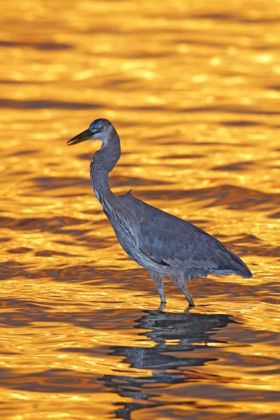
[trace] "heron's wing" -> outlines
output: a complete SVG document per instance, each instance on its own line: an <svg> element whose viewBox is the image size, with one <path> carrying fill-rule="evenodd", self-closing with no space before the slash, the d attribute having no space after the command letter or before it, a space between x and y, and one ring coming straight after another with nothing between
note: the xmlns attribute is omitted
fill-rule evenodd
<svg viewBox="0 0 280 420"><path fill-rule="evenodd" d="M191 268L202 268L210 270L231 268L231 257L224 245L215 238L190 223L164 212L133 197L138 203L134 202L134 207L139 221L141 236L139 242L140 248L143 253L150 258L160 264L167 265L174 267Z"/></svg>
<svg viewBox="0 0 280 420"><path fill-rule="evenodd" d="M122 203L130 209L135 215L139 222L138 229L138 248L150 259L160 264L177 268L194 269L211 272L218 274L222 274L226 272L233 272L244 277L248 278L252 277L251 272L241 259L215 238L192 224L167 213L147 204L128 193L121 197Z"/></svg>

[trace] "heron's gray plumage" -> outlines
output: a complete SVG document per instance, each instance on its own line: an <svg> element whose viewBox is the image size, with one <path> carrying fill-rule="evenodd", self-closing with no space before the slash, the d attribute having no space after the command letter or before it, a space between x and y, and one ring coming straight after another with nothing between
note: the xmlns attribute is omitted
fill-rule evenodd
<svg viewBox="0 0 280 420"><path fill-rule="evenodd" d="M102 147L93 157L90 166L91 181L95 194L111 224L121 245L128 255L140 265L147 268L158 289L163 304L165 300L163 282L163 278L165 274L184 292L191 306L193 302L186 287L186 282L192 279L213 274L217 275L234 274L247 278L253 277L251 273L242 260L215 238L190 223L156 208L134 197L130 192L117 197L110 189L108 177L110 172L118 161L121 153L119 136L111 123L104 119L94 120L86 131L70 140L68 144L74 144L87 139L102 139Z"/></svg>

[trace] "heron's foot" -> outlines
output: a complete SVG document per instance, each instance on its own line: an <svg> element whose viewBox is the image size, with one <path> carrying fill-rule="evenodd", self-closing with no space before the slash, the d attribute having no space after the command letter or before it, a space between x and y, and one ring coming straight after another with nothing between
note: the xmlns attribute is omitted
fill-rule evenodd
<svg viewBox="0 0 280 420"><path fill-rule="evenodd" d="M164 301L162 301L158 309L158 311L162 311L165 307L166 305L166 301L162 302Z"/></svg>
<svg viewBox="0 0 280 420"><path fill-rule="evenodd" d="M194 307L194 305L195 307L194 302L192 306L189 302L189 304L186 308L184 312L188 314L189 312L190 314L190 312Z"/></svg>

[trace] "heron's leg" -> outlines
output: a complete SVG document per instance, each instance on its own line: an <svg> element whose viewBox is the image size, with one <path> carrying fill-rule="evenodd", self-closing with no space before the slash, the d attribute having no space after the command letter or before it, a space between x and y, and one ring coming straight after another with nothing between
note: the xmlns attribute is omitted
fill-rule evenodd
<svg viewBox="0 0 280 420"><path fill-rule="evenodd" d="M182 271L179 275L171 275L169 276L173 283L179 287L182 291L187 299L189 303L189 306L195 306L195 305L188 291L186 284L186 280Z"/></svg>
<svg viewBox="0 0 280 420"><path fill-rule="evenodd" d="M186 297L189 303L190 308L191 307L195 306L195 305L188 291L186 284L185 283L184 287L181 288L181 289Z"/></svg>
<svg viewBox="0 0 280 420"><path fill-rule="evenodd" d="M163 304L166 303L166 300L164 292L164 283L163 281L164 275L151 270L149 270L149 273L154 282L157 287L161 299L161 303Z"/></svg>

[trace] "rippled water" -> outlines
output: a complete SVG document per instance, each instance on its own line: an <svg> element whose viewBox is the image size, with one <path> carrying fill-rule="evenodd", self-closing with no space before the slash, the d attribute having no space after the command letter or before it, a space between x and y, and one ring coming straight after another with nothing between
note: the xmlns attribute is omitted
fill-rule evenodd
<svg viewBox="0 0 280 420"><path fill-rule="evenodd" d="M0 179L2 196L0 219L2 252L0 259L1 299L0 418L17 420L66 419L73 420L117 418L125 419L280 419L279 294L280 143L279 139L280 91L280 2L241 1L120 1L64 1L4 1L1 13L0 60L2 152L0 166L3 171ZM64 143L99 117L109 118L116 125L122 140L122 157L110 179L115 193L123 193L132 188L136 196L164 210L193 222L217 237L244 259L254 274L253 280L233 277L200 279L192 282L189 288L197 306L188 312L185 297L168 281L166 286L168 304L163 312L158 311L159 297L147 272L128 259L120 247L92 191L89 179L89 159L98 146L87 142L69 149Z"/></svg>

